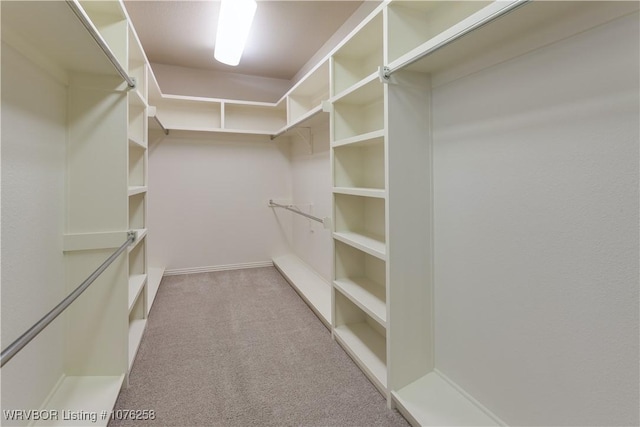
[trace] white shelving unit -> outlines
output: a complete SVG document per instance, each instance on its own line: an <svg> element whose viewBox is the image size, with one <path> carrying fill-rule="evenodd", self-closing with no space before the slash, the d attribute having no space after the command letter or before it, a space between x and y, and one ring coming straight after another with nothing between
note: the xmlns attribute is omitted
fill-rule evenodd
<svg viewBox="0 0 640 427"><path fill-rule="evenodd" d="M368 376L374 385L385 395L387 394L386 338L385 329L354 304L339 291L335 290L335 316L334 336L347 352Z"/></svg>
<svg viewBox="0 0 640 427"><path fill-rule="evenodd" d="M59 339L65 343L64 365L59 380L40 407L48 409L94 411L111 411L122 386L127 384L128 373L140 343L146 318L148 272L146 262L147 120L147 60L121 2L80 1L70 5L65 2L15 2L2 4L3 43L9 43L65 86L67 104L66 153L66 202L64 238L64 257L67 292L74 289L126 240L128 230L135 229L139 238L64 312L63 336ZM136 87L130 90L70 6L75 6L89 21L88 26L96 30L127 74L135 79ZM87 425L87 420L72 421L59 419L55 422L50 420L36 425ZM108 420L98 419L94 425L106 425Z"/></svg>
<svg viewBox="0 0 640 427"><path fill-rule="evenodd" d="M147 225L146 215L147 211L148 131L148 106L147 102L148 88L148 62L133 28L129 22L128 29L128 68L130 75L136 79L136 88L128 92L129 122L129 140L137 140L139 144L129 144L128 156L129 170L128 190L129 218L128 229L136 231L136 240L130 245L128 253L129 261L129 296L128 361L128 371L132 368L144 331L148 309L147 305L148 283L147 241Z"/></svg>
<svg viewBox="0 0 640 427"><path fill-rule="evenodd" d="M301 80L301 82L291 89L286 97L287 101L287 125L292 125L302 120L321 108L322 102L329 99L329 61L324 61Z"/></svg>
<svg viewBox="0 0 640 427"><path fill-rule="evenodd" d="M383 59L383 13L380 7L352 33L331 58L332 83L331 114L331 155L333 190L334 237L334 269L333 292L334 306L333 333L335 338L385 397L388 397L387 340L387 291L386 266L387 252L386 209L387 201L385 151L384 87L378 80L376 70Z"/></svg>

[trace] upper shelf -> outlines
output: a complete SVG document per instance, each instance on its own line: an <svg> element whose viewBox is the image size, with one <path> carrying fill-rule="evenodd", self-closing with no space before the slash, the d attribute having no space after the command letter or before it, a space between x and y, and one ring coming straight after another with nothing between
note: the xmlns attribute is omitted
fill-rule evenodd
<svg viewBox="0 0 640 427"><path fill-rule="evenodd" d="M1 5L2 29L2 40L11 40L13 44L22 44L22 49L35 48L40 55L64 72L72 71L113 75L117 75L115 68L110 62L69 6L63 1L38 2L20 1L2 1Z"/></svg>
<svg viewBox="0 0 640 427"><path fill-rule="evenodd" d="M502 60L534 50L554 41L569 37L592 27L638 10L638 2L610 2L570 1L564 2L542 1L511 0L493 2L465 18L460 20L388 64L392 70L404 64L412 63L405 68L411 71L435 73L451 69L463 62L478 61L482 55L483 67L490 66L492 60ZM541 29L545 29L545 36L540 37Z"/></svg>

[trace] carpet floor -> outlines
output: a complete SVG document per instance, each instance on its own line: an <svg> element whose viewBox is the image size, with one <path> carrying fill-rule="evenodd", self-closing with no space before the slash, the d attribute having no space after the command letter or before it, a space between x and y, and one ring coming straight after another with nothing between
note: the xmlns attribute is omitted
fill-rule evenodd
<svg viewBox="0 0 640 427"><path fill-rule="evenodd" d="M112 420L108 426L330 426L409 426L397 411L387 409L385 400L349 357L331 337L330 333L276 270L272 267L164 277L148 320L146 331L130 376L130 387L121 391L115 409L138 410L154 410L155 420Z"/></svg>

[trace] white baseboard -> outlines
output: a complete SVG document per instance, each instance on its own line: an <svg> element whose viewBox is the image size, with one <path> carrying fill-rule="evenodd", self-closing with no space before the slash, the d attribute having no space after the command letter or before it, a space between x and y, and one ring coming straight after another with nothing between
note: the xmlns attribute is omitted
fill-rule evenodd
<svg viewBox="0 0 640 427"><path fill-rule="evenodd" d="M260 262L256 262L235 264L212 266L198 267L179 269L169 269L165 270L164 275L165 276L202 273L219 271L243 269L251 268L268 267L273 266L273 261L262 261Z"/></svg>

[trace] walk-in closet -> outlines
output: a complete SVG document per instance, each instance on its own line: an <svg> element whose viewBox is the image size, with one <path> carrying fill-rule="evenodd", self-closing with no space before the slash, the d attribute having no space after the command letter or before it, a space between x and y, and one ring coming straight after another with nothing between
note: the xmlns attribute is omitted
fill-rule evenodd
<svg viewBox="0 0 640 427"><path fill-rule="evenodd" d="M1 22L1 390L2 426L41 426L640 426L640 3L636 1L240 0L167 1L103 0L1 1Z"/></svg>

